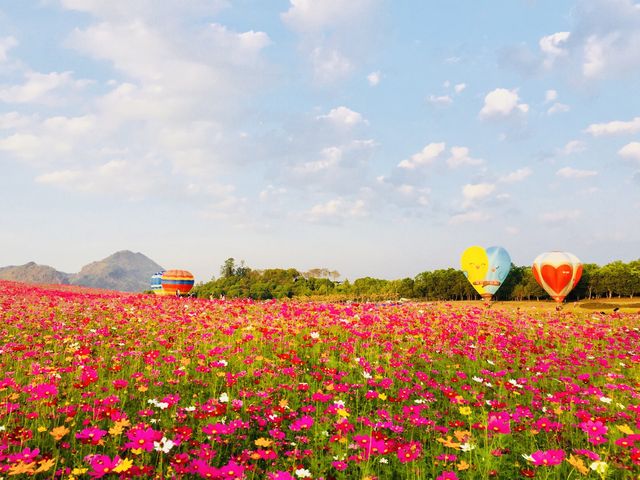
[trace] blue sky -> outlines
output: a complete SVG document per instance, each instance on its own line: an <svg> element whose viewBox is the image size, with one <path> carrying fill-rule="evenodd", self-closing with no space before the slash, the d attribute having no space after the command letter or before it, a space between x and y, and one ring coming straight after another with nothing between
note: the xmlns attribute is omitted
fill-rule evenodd
<svg viewBox="0 0 640 480"><path fill-rule="evenodd" d="M458 267L461 252L469 245L503 245L517 265L528 265L543 250L569 250L586 263L640 258L640 4L633 0L529 1L317 0L26 0L0 3L0 196L3 202L0 266L34 261L70 272L121 249L139 250L167 268L189 268L200 281L212 277L226 258L244 259L250 267L331 268L352 279L367 275L394 279L437 268Z"/></svg>

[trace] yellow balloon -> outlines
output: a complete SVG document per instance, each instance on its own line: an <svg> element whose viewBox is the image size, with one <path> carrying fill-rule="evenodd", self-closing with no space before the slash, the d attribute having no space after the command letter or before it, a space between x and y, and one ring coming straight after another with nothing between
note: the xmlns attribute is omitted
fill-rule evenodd
<svg viewBox="0 0 640 480"><path fill-rule="evenodd" d="M461 259L461 268L476 291L482 296L490 296L492 295L484 290L483 282L488 271L489 265L489 261L485 248L478 246L473 246L466 249L463 253Z"/></svg>

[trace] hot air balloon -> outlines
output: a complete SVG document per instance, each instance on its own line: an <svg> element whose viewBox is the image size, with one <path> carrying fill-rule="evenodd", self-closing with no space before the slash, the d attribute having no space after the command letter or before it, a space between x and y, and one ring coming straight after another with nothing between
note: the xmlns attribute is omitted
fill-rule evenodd
<svg viewBox="0 0 640 480"><path fill-rule="evenodd" d="M163 273L161 279L161 286L166 295L186 294L191 290L194 284L194 276L189 272L185 270L168 270Z"/></svg>
<svg viewBox="0 0 640 480"><path fill-rule="evenodd" d="M574 255L568 252L551 251L540 254L534 261L532 271L535 279L550 296L558 303L562 303L571 290L576 286L581 277L583 268L579 259Z"/></svg>
<svg viewBox="0 0 640 480"><path fill-rule="evenodd" d="M511 260L509 254L504 248L496 246L490 247L486 249L479 246L473 246L466 249L461 256L461 267L467 278L477 292L486 300L490 300L502 284L510 271L511 265Z"/></svg>
<svg viewBox="0 0 640 480"><path fill-rule="evenodd" d="M152 291L157 295L161 296L166 294L163 289L162 286L161 282L161 278L164 272L165 271L162 271L155 273L151 278L150 286Z"/></svg>

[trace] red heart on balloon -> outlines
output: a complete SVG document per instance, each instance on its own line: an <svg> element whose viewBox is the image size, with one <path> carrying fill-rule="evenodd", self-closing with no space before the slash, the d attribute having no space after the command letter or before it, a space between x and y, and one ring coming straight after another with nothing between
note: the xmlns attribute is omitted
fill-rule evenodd
<svg viewBox="0 0 640 480"><path fill-rule="evenodd" d="M543 265L541 271L542 277L546 283L555 293L560 294L563 290L571 281L573 270L571 266L566 264L565 264L555 267L548 265Z"/></svg>

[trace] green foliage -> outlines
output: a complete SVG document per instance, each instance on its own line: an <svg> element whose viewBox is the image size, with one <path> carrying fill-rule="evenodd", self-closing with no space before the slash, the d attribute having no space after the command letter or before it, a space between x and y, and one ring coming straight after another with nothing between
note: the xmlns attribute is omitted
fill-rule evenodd
<svg viewBox="0 0 640 480"><path fill-rule="evenodd" d="M295 269L281 269L253 270L245 265L243 260L238 267L233 258L228 258L220 268L221 277L196 286L193 291L194 295L203 298L251 298L257 300L292 298L331 298L336 300L372 301L397 300L402 298L434 301L439 300L479 300L479 296L461 271L453 268L421 272L416 277L393 280L378 279L370 277L359 278L352 282L338 282L339 272L318 268L302 273ZM627 263L616 261L601 267L596 264L584 264L581 279L566 301L597 298L630 297L640 294L640 259ZM549 296L536 281L530 267L512 265L510 273L494 297L497 300L548 300Z"/></svg>

